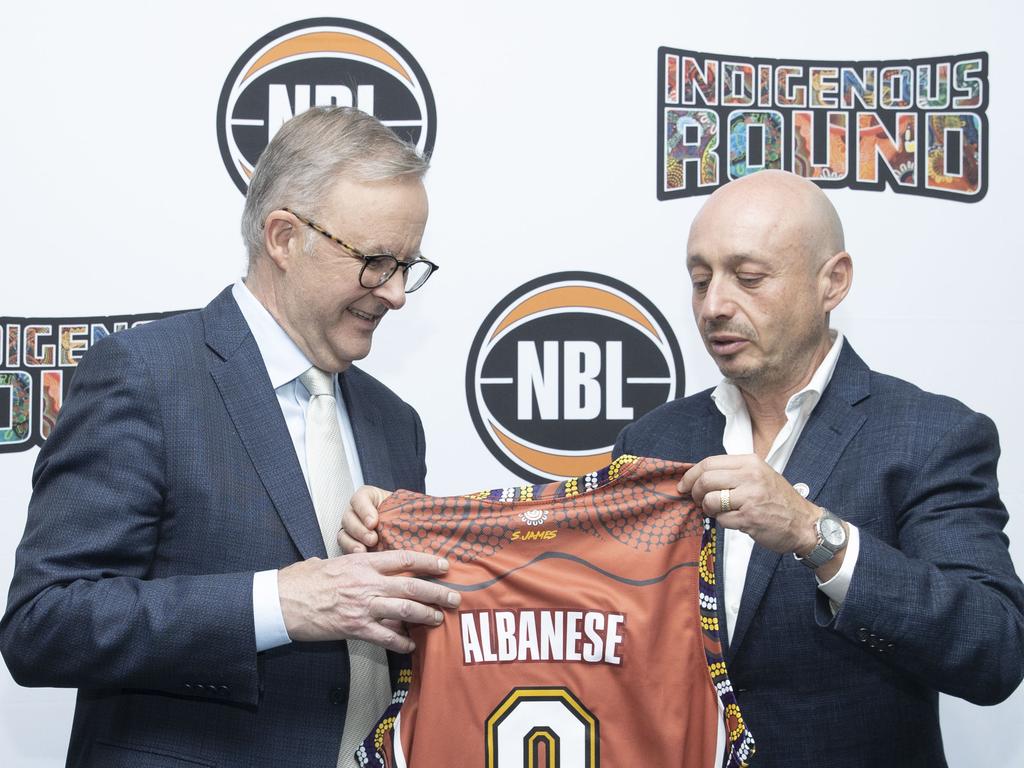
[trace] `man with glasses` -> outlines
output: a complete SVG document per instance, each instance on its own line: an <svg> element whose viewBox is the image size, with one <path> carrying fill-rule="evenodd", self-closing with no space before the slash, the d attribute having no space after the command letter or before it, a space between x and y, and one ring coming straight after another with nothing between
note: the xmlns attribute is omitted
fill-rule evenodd
<svg viewBox="0 0 1024 768"><path fill-rule="evenodd" d="M69 766L352 766L356 747L391 700L399 653L412 650L403 621L437 625L459 596L418 576L440 576L448 564L411 551L338 556L337 528L353 488L363 485L425 490L424 435L416 412L378 381L351 364L369 353L375 327L438 269L418 252L427 216L424 158L374 118L348 108L314 109L288 121L267 146L250 181L241 227L250 258L246 277L223 291L206 308L110 336L84 356L57 424L37 461L32 501L0 634L0 648L15 680L24 685L79 688L68 759Z"/></svg>

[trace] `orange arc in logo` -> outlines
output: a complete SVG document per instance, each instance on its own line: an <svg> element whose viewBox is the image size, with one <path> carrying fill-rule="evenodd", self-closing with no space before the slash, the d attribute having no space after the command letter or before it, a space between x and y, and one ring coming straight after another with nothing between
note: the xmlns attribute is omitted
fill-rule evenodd
<svg viewBox="0 0 1024 768"><path fill-rule="evenodd" d="M661 334L641 312L630 302L614 294L598 288L583 286L562 286L543 291L527 299L517 306L504 318L491 335L490 340L494 339L505 329L517 321L532 314L549 309L575 307L604 309L633 320L653 334L655 338L661 339Z"/></svg>
<svg viewBox="0 0 1024 768"><path fill-rule="evenodd" d="M385 49L369 40L346 33L325 31L307 33L284 41L274 46L259 58L244 75L243 81L262 68L285 58L305 53L328 52L350 53L376 61L394 71L408 82L412 83L412 79L400 62Z"/></svg>
<svg viewBox="0 0 1024 768"><path fill-rule="evenodd" d="M566 478L580 477L610 464L612 455L610 451L584 455L567 456L550 453L527 447L503 432L494 422L490 421L490 428L510 453L536 470L554 476Z"/></svg>

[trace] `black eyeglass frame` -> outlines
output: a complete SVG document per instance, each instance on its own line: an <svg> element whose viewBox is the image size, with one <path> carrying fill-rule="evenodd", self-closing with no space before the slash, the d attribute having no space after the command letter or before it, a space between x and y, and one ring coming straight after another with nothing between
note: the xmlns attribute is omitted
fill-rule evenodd
<svg viewBox="0 0 1024 768"><path fill-rule="evenodd" d="M403 278L407 275L409 269L419 264L426 264L430 269L419 282L411 287L405 284L405 293L411 293L421 288L440 266L422 257L418 257L410 261L403 261L390 254L385 253L368 255L334 235L313 221L288 207L281 208L312 229L345 249L350 255L363 261L363 265L359 274L359 281L361 286L368 289L373 289L385 284L400 268L403 272ZM363 280L368 266L376 272L378 266L389 263L393 265L388 270L380 270L381 278L374 284L368 284Z"/></svg>

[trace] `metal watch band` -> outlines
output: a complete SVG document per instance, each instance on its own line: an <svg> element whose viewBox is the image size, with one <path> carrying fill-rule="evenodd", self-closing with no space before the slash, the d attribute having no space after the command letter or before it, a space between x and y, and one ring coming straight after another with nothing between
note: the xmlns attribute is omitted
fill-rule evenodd
<svg viewBox="0 0 1024 768"><path fill-rule="evenodd" d="M833 546L826 541L820 531L820 523L824 518L830 517L842 523L841 519L822 506L822 514L816 522L815 527L818 534L818 543L807 555L802 558L793 553L795 559L813 570L815 570L833 559L838 551L846 545L847 539L837 546Z"/></svg>

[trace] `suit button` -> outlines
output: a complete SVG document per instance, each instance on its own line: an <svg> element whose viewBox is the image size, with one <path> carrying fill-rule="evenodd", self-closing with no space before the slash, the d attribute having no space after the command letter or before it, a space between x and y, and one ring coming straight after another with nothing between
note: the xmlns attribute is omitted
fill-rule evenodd
<svg viewBox="0 0 1024 768"><path fill-rule="evenodd" d="M330 689L329 699L332 704L338 705L342 704L346 701L347 697L343 688L338 687Z"/></svg>
<svg viewBox="0 0 1024 768"><path fill-rule="evenodd" d="M870 634L868 628L862 627L858 629L857 634L858 639L862 642L866 642Z"/></svg>
<svg viewBox="0 0 1024 768"><path fill-rule="evenodd" d="M187 682L183 685L185 689L190 691L193 689L193 685Z"/></svg>
<svg viewBox="0 0 1024 768"><path fill-rule="evenodd" d="M225 695L226 696L229 692L229 688L225 685L220 685L217 690L221 695Z"/></svg>

